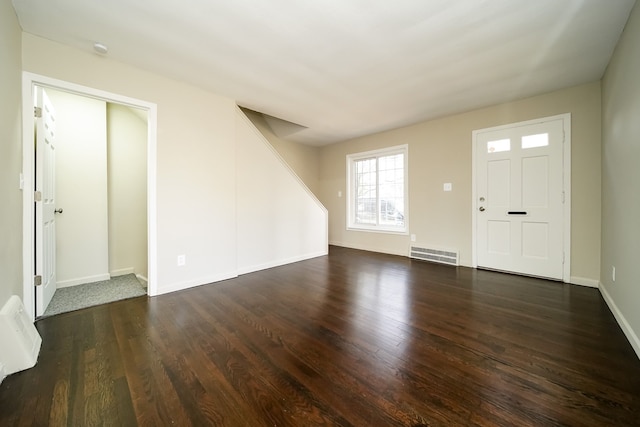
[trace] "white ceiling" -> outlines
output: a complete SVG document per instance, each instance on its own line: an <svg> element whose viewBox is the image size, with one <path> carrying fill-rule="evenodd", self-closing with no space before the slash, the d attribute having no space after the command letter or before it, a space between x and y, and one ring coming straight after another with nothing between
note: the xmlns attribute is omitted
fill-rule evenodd
<svg viewBox="0 0 640 427"><path fill-rule="evenodd" d="M286 138L313 145L321 145L439 117L600 79L636 0L207 0L13 0L23 31L89 51L97 40L109 46L109 57L214 91L237 100L238 105L301 125L288 128Z"/></svg>

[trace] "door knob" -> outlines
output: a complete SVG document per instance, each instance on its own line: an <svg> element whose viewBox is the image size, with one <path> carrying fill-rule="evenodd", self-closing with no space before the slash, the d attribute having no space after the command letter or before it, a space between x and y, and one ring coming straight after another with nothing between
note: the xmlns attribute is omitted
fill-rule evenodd
<svg viewBox="0 0 640 427"><path fill-rule="evenodd" d="M485 208L484 207L480 207L479 210L479 211L484 212L485 210Z"/></svg>
<svg viewBox="0 0 640 427"><path fill-rule="evenodd" d="M60 209L56 209L55 208L54 213L57 213L62 214L63 213L63 209L61 207Z"/></svg>

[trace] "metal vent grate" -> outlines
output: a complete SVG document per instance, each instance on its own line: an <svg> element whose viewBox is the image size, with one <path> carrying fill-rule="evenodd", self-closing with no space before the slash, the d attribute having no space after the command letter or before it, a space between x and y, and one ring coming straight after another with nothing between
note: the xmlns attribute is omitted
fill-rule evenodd
<svg viewBox="0 0 640 427"><path fill-rule="evenodd" d="M442 250L411 245L409 258L428 261L450 265L458 266L458 251Z"/></svg>

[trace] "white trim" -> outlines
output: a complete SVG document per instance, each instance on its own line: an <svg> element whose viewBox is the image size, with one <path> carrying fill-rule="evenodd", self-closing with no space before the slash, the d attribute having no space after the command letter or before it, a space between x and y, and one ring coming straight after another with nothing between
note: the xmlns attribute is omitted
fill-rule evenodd
<svg viewBox="0 0 640 427"><path fill-rule="evenodd" d="M237 277L237 273L227 273L223 274L204 277L196 279L189 280L184 282L175 283L169 286L163 286L157 295L161 295L188 289L200 286L215 284L217 282L235 278Z"/></svg>
<svg viewBox="0 0 640 427"><path fill-rule="evenodd" d="M34 175L33 142L34 138L33 95L34 86L57 89L75 94L142 109L147 111L148 117L147 166L147 197L148 261L149 283L148 294L153 296L158 294L157 283L157 179L156 175L157 167L156 163L157 149L157 104L108 92L28 72L22 72L22 129L24 189L23 194L23 296L26 312L31 319L35 320L35 292L32 283L34 269L33 226L34 222L33 201Z"/></svg>
<svg viewBox="0 0 640 427"><path fill-rule="evenodd" d="M571 276L570 281L571 284L595 288L598 288L600 284L599 280L596 280L592 279L573 276Z"/></svg>
<svg viewBox="0 0 640 427"><path fill-rule="evenodd" d="M296 256L285 259L277 260L266 263L250 266L243 267L238 270L238 274L241 275L276 267L293 263L324 256L328 254L328 250L318 252Z"/></svg>
<svg viewBox="0 0 640 427"><path fill-rule="evenodd" d="M563 210L564 216L563 233L564 249L563 247L565 262L564 261L563 282L569 282L571 275L571 218L572 194L571 190L572 186L571 177L571 143L572 139L571 128L571 112L553 117L562 118L563 122L563 131L564 135L563 146L563 185L564 197Z"/></svg>
<svg viewBox="0 0 640 427"><path fill-rule="evenodd" d="M335 246L358 250L378 253L408 257L408 250L398 251L392 251L385 247L375 247L367 245L361 245L357 244L347 243L336 241L332 241L328 244Z"/></svg>
<svg viewBox="0 0 640 427"><path fill-rule="evenodd" d="M6 377L7 375L5 368L1 361L0 362L0 385Z"/></svg>
<svg viewBox="0 0 640 427"><path fill-rule="evenodd" d="M136 278L140 281L145 283L141 285L144 287L148 287L148 278L139 274L136 274Z"/></svg>
<svg viewBox="0 0 640 427"><path fill-rule="evenodd" d="M617 321L617 322L639 358L640 358L640 340L632 328L607 291L606 286L602 283L600 283L599 290L604 299Z"/></svg>
<svg viewBox="0 0 640 427"><path fill-rule="evenodd" d="M62 281L57 281L55 285L59 288L71 287L80 285L85 284L109 280L111 279L111 275L107 273L104 274L89 276L73 279Z"/></svg>
<svg viewBox="0 0 640 427"><path fill-rule="evenodd" d="M471 204L472 212L472 239L471 262L473 268L477 268L477 250L476 252L477 244L477 217L478 207L477 198L478 200L477 191L477 185L476 181L477 169L476 165L477 161L477 136L480 131L474 130L472 133L472 169L472 206Z"/></svg>
<svg viewBox="0 0 640 427"><path fill-rule="evenodd" d="M404 257L409 258L409 250L399 251L391 251L385 247L374 247L366 245L361 245L336 241L330 241L328 245L347 248L352 249L365 251L386 254L391 255L395 255ZM473 266L468 263L463 263L459 257L458 262L459 262L458 267L464 267L473 268Z"/></svg>
<svg viewBox="0 0 640 427"><path fill-rule="evenodd" d="M110 271L109 273L111 277L116 277L125 275L130 274L134 274L135 272L133 267L130 267L126 268L115 270Z"/></svg>
<svg viewBox="0 0 640 427"><path fill-rule="evenodd" d="M557 115L482 129L472 131L472 248L472 267L477 268L477 253L476 249L477 243L477 214L478 210L477 199L476 165L477 159L477 139L479 134L489 131L497 131L517 127L530 125L558 120L562 120L563 124L564 139L563 148L563 188L565 200L563 204L563 248L565 261L563 268L563 282L567 283L571 283L571 168L571 112Z"/></svg>

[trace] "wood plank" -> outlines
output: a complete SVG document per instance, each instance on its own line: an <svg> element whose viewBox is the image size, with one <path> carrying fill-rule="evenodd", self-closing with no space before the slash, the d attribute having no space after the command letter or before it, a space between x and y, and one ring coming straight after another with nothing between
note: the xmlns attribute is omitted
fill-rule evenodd
<svg viewBox="0 0 640 427"><path fill-rule="evenodd" d="M347 426L498 425L640 425L640 362L597 290L502 273L426 263L395 256L331 247L328 256L245 275L231 280L152 298L142 297L47 318L36 323L44 341L37 366L7 378L0 387L0 425L167 425L261 426L340 425Z"/></svg>

